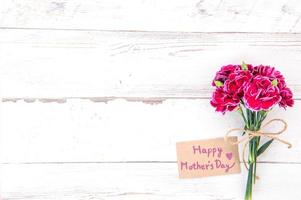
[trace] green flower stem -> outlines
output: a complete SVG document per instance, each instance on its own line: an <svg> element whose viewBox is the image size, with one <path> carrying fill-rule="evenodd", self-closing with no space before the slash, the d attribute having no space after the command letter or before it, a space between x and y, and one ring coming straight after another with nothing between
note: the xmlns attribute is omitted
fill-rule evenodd
<svg viewBox="0 0 301 200"><path fill-rule="evenodd" d="M252 195L253 185L255 184L256 180L256 169L258 153L259 145L260 141L260 137L256 136L249 141L249 147L248 164L249 166L247 183L246 187L245 200L252 200ZM245 125L246 129L253 131L257 131L260 129L262 122L265 118L266 116L266 112L264 111L257 111L259 112L248 110L250 109L246 109L246 114L247 118L245 122L246 123Z"/></svg>
<svg viewBox="0 0 301 200"><path fill-rule="evenodd" d="M239 103L239 109L245 123L246 125L247 121L247 120L244 113L244 110L243 110L241 105Z"/></svg>

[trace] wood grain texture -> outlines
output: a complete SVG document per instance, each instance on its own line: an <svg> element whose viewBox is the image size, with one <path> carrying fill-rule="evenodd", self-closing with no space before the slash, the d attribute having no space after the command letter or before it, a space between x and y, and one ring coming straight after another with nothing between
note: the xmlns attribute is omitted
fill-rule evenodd
<svg viewBox="0 0 301 200"><path fill-rule="evenodd" d="M175 142L184 141L223 137L229 128L242 127L243 121L238 113L230 113L225 116L214 112L207 99L197 99L193 100L177 99L167 100L160 104L146 104L142 102L131 102L121 99L104 103L94 103L88 100L70 100L63 104L55 103L28 103L20 101L18 103L6 102L2 104L2 135L0 147L0 159L1 163L70 162L90 162L165 161L176 161ZM298 117L301 109L301 101L296 101L295 107L286 111L276 108L269 113L269 118L284 118L289 125L288 130L280 137L289 141L293 144L293 148L289 149L283 144L276 142L270 147L269 151L260 157L260 161L292 163L301 163L301 141L299 134L301 127ZM281 126L274 125L269 130L275 130Z"/></svg>
<svg viewBox="0 0 301 200"><path fill-rule="evenodd" d="M1 30L0 35L0 56L2 92L2 98L30 98L107 97L164 97L207 98L212 94L210 84L215 73L221 66L230 63L240 63L244 60L249 63L260 64L269 64L277 67L287 78L288 85L293 88L296 99L301 97L300 65L301 61L301 34L249 33L181 33L146 32L79 31L41 30Z"/></svg>
<svg viewBox="0 0 301 200"><path fill-rule="evenodd" d="M242 174L196 179L190 179L182 180L178 179L177 168L177 163L171 163L104 163L102 164L54 164L50 165L42 164L8 165L0 165L1 171L1 194L4 199L44 200L61 199L101 199L128 200L139 199L155 200L178 199L184 200L188 199L195 200L201 199L212 200L242 200L244 191L246 172L244 169ZM276 200L290 199L291 200L297 200L301 198L301 193L295 188L301 185L301 179L291 177L300 177L300 165L282 164L258 164L258 172L261 178L256 184L254 191L254 199L259 200L271 199Z"/></svg>
<svg viewBox="0 0 301 200"><path fill-rule="evenodd" d="M292 32L299 32L301 29L300 19L301 13L301 3L297 0L282 0L278 1L270 0L263 0L259 1L247 0L243 1L239 0L173 0L172 2L167 0L92 0L88 1L78 0L69 1L61 0L51 0L37 1L33 0L19 1L2 0L0 10L0 26L4 27L56 29L125 30L171 31L216 32Z"/></svg>
<svg viewBox="0 0 301 200"><path fill-rule="evenodd" d="M256 185L253 199L260 200L270 199L277 200L284 199L301 200L300 186L301 140L298 136L301 129L299 118L301 110L301 21L301 2L296 0L263 0L259 1L245 0L173 0L73 0L15 1L1 0L0 12L0 90L3 100L0 110L0 200L104 199L125 200L144 199L159 200L163 199L241 200L244 193L246 170L242 169L242 174L198 179L178 180L175 143L179 141L220 137L231 127L241 127L242 122L237 112L223 116L215 113L209 105L209 100L212 90L210 83L217 69L224 64L242 62L273 65L283 73L294 92L296 101L295 108L286 111L276 108L269 114L269 118L283 118L289 123L289 129L280 137L293 143L293 149L289 150L281 143L274 143L258 162L258 174L261 178Z"/></svg>

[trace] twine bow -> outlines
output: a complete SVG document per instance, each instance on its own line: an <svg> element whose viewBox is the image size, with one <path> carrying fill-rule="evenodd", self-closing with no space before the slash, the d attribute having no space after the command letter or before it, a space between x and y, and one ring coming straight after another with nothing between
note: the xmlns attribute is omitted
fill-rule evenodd
<svg viewBox="0 0 301 200"><path fill-rule="evenodd" d="M226 142L230 143L232 145L236 145L245 141L246 141L244 145L243 152L243 162L246 169L249 170L249 168L245 159L245 153L248 142L254 138L255 137L261 136L276 140L284 144L286 144L290 149L292 146L292 144L286 141L279 138L278 135L282 134L285 130L286 131L288 125L287 124L284 120L280 119L272 119L266 123L257 131L253 131L241 128L234 128L229 130L226 134L224 138ZM261 129L263 129L269 125L273 123L274 122L280 122L283 124L283 128L279 131L273 132L266 132ZM239 140L235 142L230 141L228 140L230 133L234 132L237 131L244 131L246 136ZM256 176L256 178L260 178L258 177Z"/></svg>

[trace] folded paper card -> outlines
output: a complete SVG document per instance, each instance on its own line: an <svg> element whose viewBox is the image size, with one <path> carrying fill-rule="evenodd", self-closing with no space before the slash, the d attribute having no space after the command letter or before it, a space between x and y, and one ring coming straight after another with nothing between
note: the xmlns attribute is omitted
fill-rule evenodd
<svg viewBox="0 0 301 200"><path fill-rule="evenodd" d="M222 138L217 138L213 139L182 142L176 143L179 175L180 178L190 178L211 176L231 174L240 173L240 166L238 149L238 145L232 145L228 143ZM237 141L237 137L229 137L228 140L232 142Z"/></svg>

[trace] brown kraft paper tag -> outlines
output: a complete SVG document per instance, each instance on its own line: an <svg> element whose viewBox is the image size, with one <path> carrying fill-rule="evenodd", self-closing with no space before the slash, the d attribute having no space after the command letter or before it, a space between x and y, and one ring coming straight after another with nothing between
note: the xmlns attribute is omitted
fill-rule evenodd
<svg viewBox="0 0 301 200"><path fill-rule="evenodd" d="M227 143L223 138L216 138L214 139L200 140L183 142L179 142L176 144L179 175L180 178L191 178L212 176L232 174L236 173L240 173L240 164L239 159L238 146ZM237 141L237 137L229 137L228 140L232 142Z"/></svg>

